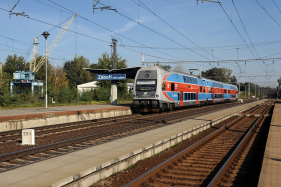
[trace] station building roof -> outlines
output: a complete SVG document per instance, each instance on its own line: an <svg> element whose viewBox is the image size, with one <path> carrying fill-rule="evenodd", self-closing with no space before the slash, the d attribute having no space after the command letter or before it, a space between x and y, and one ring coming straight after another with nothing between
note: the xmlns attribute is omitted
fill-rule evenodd
<svg viewBox="0 0 281 187"><path fill-rule="evenodd" d="M134 79L137 72L141 67L132 67L128 68L114 69L109 70L107 69L96 69L86 68L82 68L88 71L90 71L90 73L99 74L126 74L126 78L129 78Z"/></svg>

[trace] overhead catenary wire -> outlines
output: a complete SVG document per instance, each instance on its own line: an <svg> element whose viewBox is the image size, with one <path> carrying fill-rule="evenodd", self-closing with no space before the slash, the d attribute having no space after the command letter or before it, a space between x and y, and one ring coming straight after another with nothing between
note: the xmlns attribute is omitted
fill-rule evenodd
<svg viewBox="0 0 281 187"><path fill-rule="evenodd" d="M244 31L245 31L248 38L252 46L258 57L259 59L260 57L257 51L254 46L252 41L244 24L240 15L236 6L234 2L234 0L232 0L232 2L234 6L240 20L244 29ZM266 62L265 64L267 65Z"/></svg>
<svg viewBox="0 0 281 187"><path fill-rule="evenodd" d="M252 51L249 47L248 45L242 36L233 22L230 18L228 14L227 14L225 10L221 4L220 2L220 6L224 12L231 23L241 38L246 45L249 50L255 58L256 58ZM258 62L260 66L263 70L265 72L266 72L262 66L261 66L259 62Z"/></svg>
<svg viewBox="0 0 281 187"><path fill-rule="evenodd" d="M281 11L274 0L272 0L275 5L281 14Z"/></svg>
<svg viewBox="0 0 281 187"><path fill-rule="evenodd" d="M148 56L161 59L168 60L173 60L175 59L163 58L165 57L160 57L153 55L149 55L151 54L144 53L140 51L134 50L127 48L126 49L142 54L146 54L144 55ZM29 17L25 17L34 21L35 21L45 24L52 26L56 26L57 28L61 28L63 27L57 26L56 25L43 21L33 18ZM111 44L110 42L97 38L81 33L76 33L82 36L90 38L96 40L106 43ZM0 7L0 10L7 11L9 10L4 9ZM69 32L71 32L75 33L75 31L71 31L73 30L68 29ZM124 48L126 48L121 45L119 45L120 47Z"/></svg>
<svg viewBox="0 0 281 187"><path fill-rule="evenodd" d="M119 12L115 12L118 14L128 19L133 22L134 22L143 27L159 35L160 36L161 36L166 39L175 43L187 49L188 50L193 52L194 53L195 53L200 56L206 59L210 59L209 58L194 51L193 51L185 46L179 43L174 40L171 39L166 36L165 36L162 34L146 26L141 23L139 23L133 19ZM102 4L104 6L106 5L100 2L98 3ZM48 0L50 1L52 0Z"/></svg>
<svg viewBox="0 0 281 187"><path fill-rule="evenodd" d="M271 15L257 0L255 0L258 4L267 14L281 29L281 26Z"/></svg>
<svg viewBox="0 0 281 187"><path fill-rule="evenodd" d="M168 56L175 58L180 59L180 58L174 56L166 53L163 53L163 52L152 48L135 40L130 38L126 36L116 32L101 25L82 16L78 14L77 15L77 16L83 19L100 27L111 32L127 39L134 42L146 47L154 50ZM48 0L52 3L72 13L74 13L74 12L62 6L57 3L52 1L53 0ZM102 4L105 6L107 5Z"/></svg>
<svg viewBox="0 0 281 187"><path fill-rule="evenodd" d="M172 35L174 30L176 32L179 34L190 42L194 45L196 45L196 46L210 55L216 58L219 59L218 57L213 56L214 55L210 53L204 49L194 42L189 38L187 37L175 28L168 23L162 18L159 16L154 12L147 6L142 2L139 0L138 0L146 9L157 17L167 25L171 28L172 28ZM132 1L136 3L134 0L132 0Z"/></svg>

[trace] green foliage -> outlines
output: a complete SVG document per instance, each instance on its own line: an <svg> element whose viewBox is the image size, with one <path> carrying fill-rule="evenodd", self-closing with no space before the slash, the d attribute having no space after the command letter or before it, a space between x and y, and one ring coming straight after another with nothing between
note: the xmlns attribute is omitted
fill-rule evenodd
<svg viewBox="0 0 281 187"><path fill-rule="evenodd" d="M14 72L15 73L17 71L25 71L29 70L29 63L26 63L24 59L24 57L20 56L18 57L15 53L12 57L12 55L8 55L8 58L7 56L6 61L3 66L3 72L7 73L9 76L9 78L12 78Z"/></svg>
<svg viewBox="0 0 281 187"><path fill-rule="evenodd" d="M225 68L214 68L204 71L202 71L202 77L208 78L214 80L227 83L231 83L233 84L237 83L237 79L236 79L235 75L231 76L232 72L232 70Z"/></svg>
<svg viewBox="0 0 281 187"><path fill-rule="evenodd" d="M9 87L10 79L10 74L3 72L4 73L0 73L0 106L2 106L6 107L13 103L13 102L17 102L17 97L13 96L10 95Z"/></svg>
<svg viewBox="0 0 281 187"><path fill-rule="evenodd" d="M44 86L46 82L46 66L45 61L44 63L41 67L36 73L35 78L37 80L42 80L44 82ZM53 68L48 59L47 61L47 71L48 83L50 83L50 79L52 71L52 67ZM42 56L40 56L36 58L36 64L40 61L41 57ZM52 85L48 85L48 89L50 86Z"/></svg>
<svg viewBox="0 0 281 187"><path fill-rule="evenodd" d="M81 56L77 58L72 59L74 60L68 61L66 62L63 68L65 73L66 73L67 80L69 80L69 87L72 88L76 88L77 86L77 85L85 83L92 81L92 78L89 71L85 70L82 69L85 68L89 68L89 60L85 58L82 56Z"/></svg>
<svg viewBox="0 0 281 187"><path fill-rule="evenodd" d="M166 69L170 69L173 68L169 65L160 65L160 63L158 62L154 65L157 66L162 67L162 68Z"/></svg>
<svg viewBox="0 0 281 187"><path fill-rule="evenodd" d="M103 52L102 57L101 56L98 60L98 62L97 64L93 64L92 63L91 68L96 69L106 69L111 70L113 67L113 58L112 53L110 57L109 58L109 54ZM117 82L117 87L118 93L125 93L127 88L126 86L127 80L121 80ZM127 68L126 60L121 57L120 58L117 54L117 60L116 65L117 69L126 68ZM99 85L104 88L110 88L111 84L111 81L107 80L109 81L99 81L98 84Z"/></svg>
<svg viewBox="0 0 281 187"><path fill-rule="evenodd" d="M48 102L50 106L55 105L67 105L93 103L110 103L109 99L111 94L111 85L110 81L100 81L99 87L93 90L86 91L80 94L78 92L76 88L78 84L82 84L94 80L95 76L91 77L90 72L82 69L89 67L96 69L112 69L112 58L108 54L104 53L97 64L93 64L89 65L89 60L81 56L65 63L64 68L54 67L47 61L48 83ZM6 62L3 67L3 72L5 73L0 74L0 107L10 108L21 107L43 107L45 102L45 89L43 95L39 94L36 86L34 95L31 94L31 87L24 87L24 94L15 94L20 92L20 87L14 86L12 96L10 93L10 83L12 80L12 74L16 71L29 71L29 64L24 61L23 57L17 57L17 55L11 56L9 55ZM118 102L122 101L127 102L132 100L132 92L127 93L127 85L126 87L127 80L117 81L118 95ZM36 73L35 79L41 80L45 83L46 67L45 64ZM126 60L118 56L117 63L117 68L127 68ZM52 97L55 97L55 104L51 104ZM38 63L41 57L37 57L36 62ZM129 81L132 82L131 78Z"/></svg>

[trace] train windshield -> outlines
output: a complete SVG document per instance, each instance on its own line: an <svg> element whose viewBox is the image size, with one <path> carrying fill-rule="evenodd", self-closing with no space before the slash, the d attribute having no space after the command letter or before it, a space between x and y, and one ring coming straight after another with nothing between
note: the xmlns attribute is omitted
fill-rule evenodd
<svg viewBox="0 0 281 187"><path fill-rule="evenodd" d="M156 91L156 88L157 84L156 80L137 80L136 89L136 91Z"/></svg>

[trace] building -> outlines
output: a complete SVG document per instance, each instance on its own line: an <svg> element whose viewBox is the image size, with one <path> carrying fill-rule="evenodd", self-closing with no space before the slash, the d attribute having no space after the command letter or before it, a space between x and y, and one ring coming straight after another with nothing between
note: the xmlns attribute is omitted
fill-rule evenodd
<svg viewBox="0 0 281 187"><path fill-rule="evenodd" d="M94 89L98 87L97 85L97 81L92 81L94 82L90 82L78 85L77 86L78 93L80 93L80 94L84 92L84 91L88 91L92 89Z"/></svg>
<svg viewBox="0 0 281 187"><path fill-rule="evenodd" d="M92 89L94 90L94 89L98 87L97 82L99 81L95 81L91 82L78 85L77 86L78 93L80 93L80 94L84 92L84 91L88 91ZM133 83L127 83L128 92L133 89Z"/></svg>

